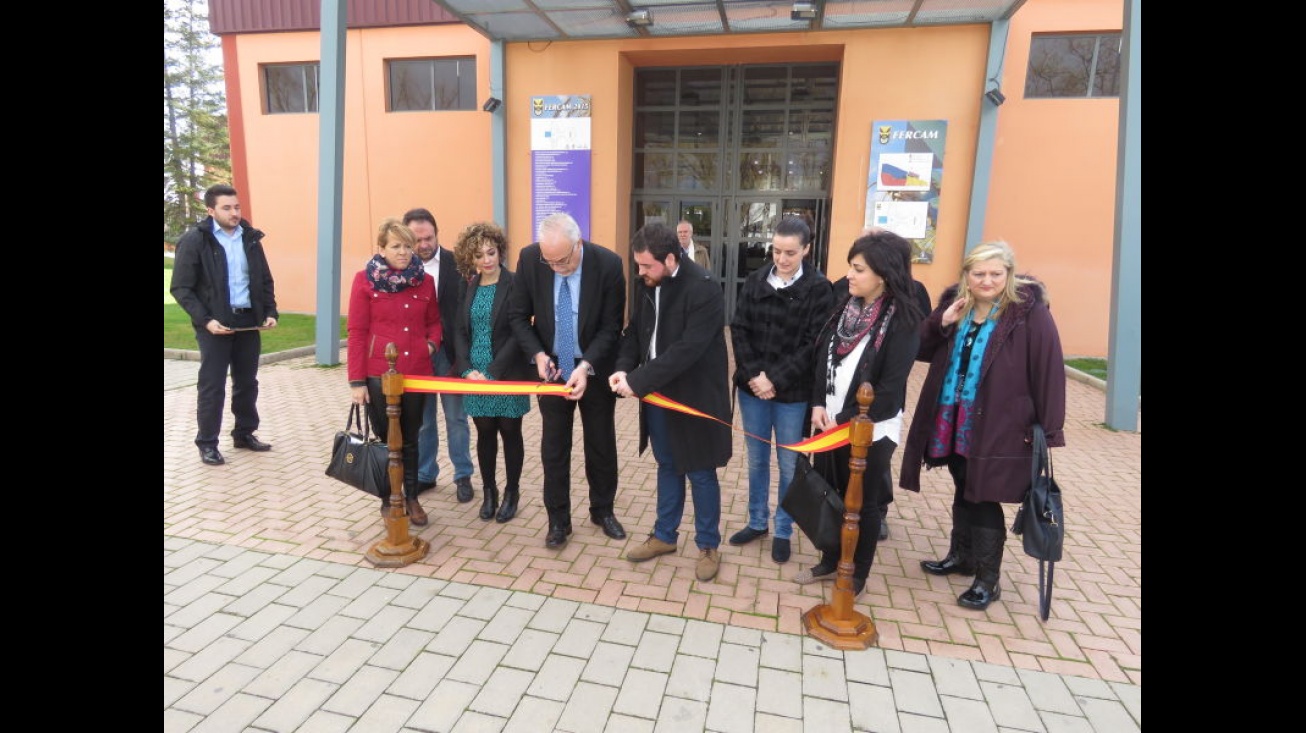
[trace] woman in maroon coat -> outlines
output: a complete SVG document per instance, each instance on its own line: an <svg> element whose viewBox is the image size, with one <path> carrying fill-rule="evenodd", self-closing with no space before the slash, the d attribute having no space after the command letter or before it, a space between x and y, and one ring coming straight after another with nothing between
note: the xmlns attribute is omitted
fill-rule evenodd
<svg viewBox="0 0 1306 733"><path fill-rule="evenodd" d="M390 368L384 354L387 344L394 343L399 351L395 370L404 375L432 376L431 355L441 345L442 331L439 308L432 278L425 273L420 259L415 256L416 236L399 218L388 217L379 225L376 243L378 251L355 276L350 293L347 326L347 368L353 403L367 405L373 429L382 440L387 440L389 422L386 412L386 399L381 389L380 376ZM405 505L412 525L427 525L427 516L418 502L418 434L421 427L425 393L405 391L400 402ZM382 498L381 513L385 516L389 503L388 496Z"/></svg>
<svg viewBox="0 0 1306 733"><path fill-rule="evenodd" d="M921 325L919 359L930 363L905 443L899 486L919 492L921 468L947 467L954 481L953 522L949 552L941 561L921 561L922 569L934 575L975 575L974 584L957 598L960 606L983 610L1001 595L998 584L1006 534L1002 503L1020 503L1030 483L1032 455L1032 424L1042 424L1050 447L1064 446L1065 370L1060 340L1042 283L1016 274L1013 250L1004 242L978 244L963 260L960 283L947 289L935 310Z"/></svg>

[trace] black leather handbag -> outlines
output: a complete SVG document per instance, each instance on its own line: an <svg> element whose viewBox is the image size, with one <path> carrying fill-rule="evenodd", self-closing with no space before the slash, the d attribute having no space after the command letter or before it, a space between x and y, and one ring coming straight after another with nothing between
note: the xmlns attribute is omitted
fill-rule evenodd
<svg viewBox="0 0 1306 733"><path fill-rule="evenodd" d="M793 478L779 506L787 512L816 548L838 556L841 550L841 534L845 505L841 496L813 466L806 454L799 453Z"/></svg>
<svg viewBox="0 0 1306 733"><path fill-rule="evenodd" d="M1041 618L1046 621L1049 617L1053 583L1054 564L1062 559L1064 532L1064 515L1061 490L1055 480L1045 434L1041 425L1035 424L1033 428L1033 452L1031 484L1016 515L1011 529L1012 533L1022 537L1024 550L1026 554L1039 560L1039 609Z"/></svg>
<svg viewBox="0 0 1306 733"><path fill-rule="evenodd" d="M333 439L331 457L325 472L329 476L365 492L381 498L387 498L390 494L388 467L389 450L387 445L371 433L368 413L355 403L351 407L345 429L336 433Z"/></svg>

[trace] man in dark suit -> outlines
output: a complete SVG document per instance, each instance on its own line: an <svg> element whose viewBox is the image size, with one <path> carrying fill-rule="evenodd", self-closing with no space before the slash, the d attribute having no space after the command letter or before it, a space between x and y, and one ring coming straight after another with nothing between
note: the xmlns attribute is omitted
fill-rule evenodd
<svg viewBox="0 0 1306 733"><path fill-rule="evenodd" d="M605 385L614 368L626 301L626 287L621 258L612 251L581 239L580 227L570 215L559 212L545 217L538 226L538 241L522 249L516 272L516 278L509 304L509 318L523 354L532 360L539 379L564 383L571 391L566 397L542 395L537 398L542 420L541 457L544 478L543 497L550 523L545 545L553 550L564 546L572 532L570 485L573 421L578 407L583 425L585 471L589 488L591 520L611 539L625 539L624 529L613 513L618 476L618 463L615 432L615 396ZM558 318L559 302L566 314Z"/></svg>
<svg viewBox="0 0 1306 733"><path fill-rule="evenodd" d="M418 436L419 459L418 474L418 493L432 488L437 484L439 470L438 455L440 440L437 403L443 406L448 456L453 469L457 500L464 503L473 499L471 479L473 468L470 451L470 432L461 394L428 394L424 404L422 426ZM438 226L432 213L424 208L414 208L404 214L403 221L413 232L417 240L415 252L422 260L425 272L433 276L445 335L440 347L432 355L433 375L449 376L456 357L453 327L466 284L458 272L453 254L438 243Z"/></svg>
<svg viewBox="0 0 1306 733"><path fill-rule="evenodd" d="M654 392L716 418L720 422L640 402L640 453L651 443L657 466L657 519L648 540L626 552L627 560L640 562L677 551L678 529L683 516L686 478L691 485L695 519L695 542L700 552L695 575L701 583L714 579L719 569L720 489L716 469L728 463L732 453L731 421L723 294L708 271L684 257L674 230L662 223L651 223L637 231L631 247L641 280L634 292L629 326L623 336L616 370L609 379L609 387L621 397L643 397Z"/></svg>

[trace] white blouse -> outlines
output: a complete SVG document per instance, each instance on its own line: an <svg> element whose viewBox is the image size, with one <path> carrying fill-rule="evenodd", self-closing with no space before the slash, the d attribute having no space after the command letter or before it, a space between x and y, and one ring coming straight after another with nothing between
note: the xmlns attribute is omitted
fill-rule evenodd
<svg viewBox="0 0 1306 733"><path fill-rule="evenodd" d="M866 347L872 332L868 332L836 368L834 379L834 394L827 394L825 406L828 414L833 418L839 414L844 407L853 379L857 372L857 366ZM896 444L900 444L903 419L903 409L892 418L874 423L872 443L886 436Z"/></svg>

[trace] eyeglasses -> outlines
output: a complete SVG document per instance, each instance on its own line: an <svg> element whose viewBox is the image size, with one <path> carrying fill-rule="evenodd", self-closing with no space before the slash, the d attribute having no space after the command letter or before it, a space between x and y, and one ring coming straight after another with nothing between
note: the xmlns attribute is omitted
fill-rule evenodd
<svg viewBox="0 0 1306 733"><path fill-rule="evenodd" d="M541 255L539 259L542 264L551 267L559 267L564 266L569 263L581 243L578 240L573 246L565 257L555 260L547 259Z"/></svg>

